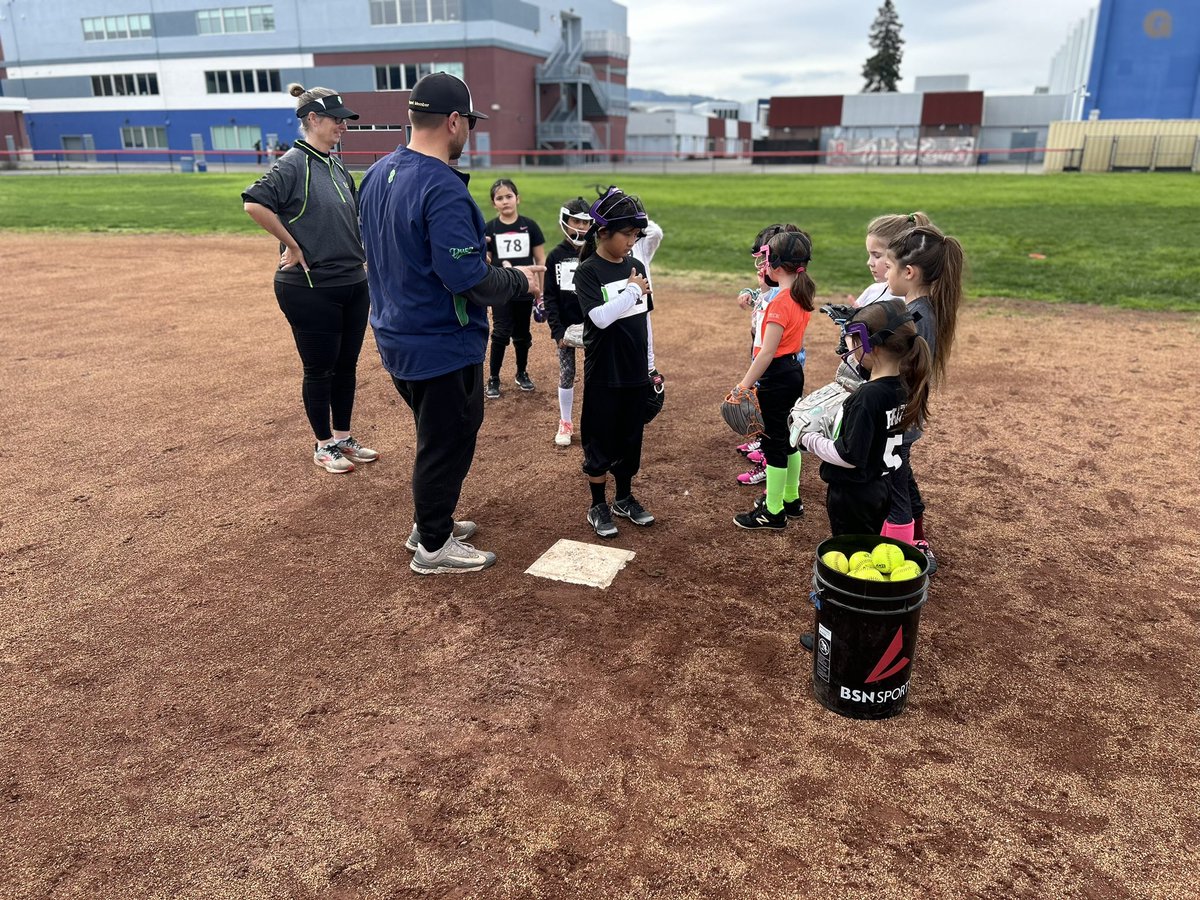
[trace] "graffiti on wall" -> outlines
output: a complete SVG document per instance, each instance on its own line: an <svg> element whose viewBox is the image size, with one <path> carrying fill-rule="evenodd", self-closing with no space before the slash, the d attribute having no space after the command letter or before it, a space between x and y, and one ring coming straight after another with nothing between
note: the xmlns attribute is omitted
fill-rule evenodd
<svg viewBox="0 0 1200 900"><path fill-rule="evenodd" d="M885 137L850 139L833 139L829 141L827 163L836 166L967 166L975 164L975 138L970 136L954 137L925 137L921 139Z"/></svg>

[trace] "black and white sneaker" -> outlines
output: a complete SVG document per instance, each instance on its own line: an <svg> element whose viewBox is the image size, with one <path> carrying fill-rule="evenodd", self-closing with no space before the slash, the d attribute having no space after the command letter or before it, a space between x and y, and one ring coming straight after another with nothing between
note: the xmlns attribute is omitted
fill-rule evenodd
<svg viewBox="0 0 1200 900"><path fill-rule="evenodd" d="M519 389L525 392L531 392L535 390L535 386L527 372L518 372L515 377L515 382Z"/></svg>
<svg viewBox="0 0 1200 900"><path fill-rule="evenodd" d="M600 503L591 507L587 514L587 521L593 528L598 536L606 538L616 537L618 530L612 519L609 505L605 503Z"/></svg>
<svg viewBox="0 0 1200 900"><path fill-rule="evenodd" d="M614 501L611 508L612 514L625 518L640 526L651 526L655 521L655 517L643 508L641 504L631 495L624 499Z"/></svg>
<svg viewBox="0 0 1200 900"><path fill-rule="evenodd" d="M787 519L797 519L803 517L804 513L804 506L802 500L798 498L796 500L790 501L784 500L784 513ZM764 491L759 497L757 504L765 504L766 494Z"/></svg>
<svg viewBox="0 0 1200 900"><path fill-rule="evenodd" d="M485 392L485 399L497 399L501 396L499 378L489 378L486 385Z"/></svg>
<svg viewBox="0 0 1200 900"><path fill-rule="evenodd" d="M927 541L923 540L916 540L913 545L923 553L927 561L927 575L931 576L937 571L938 565L936 558Z"/></svg>
<svg viewBox="0 0 1200 900"><path fill-rule="evenodd" d="M741 528L751 530L760 529L781 530L786 527L787 519L786 515L782 510L777 513L769 512L766 505L765 497L761 497L750 512L740 514L734 517L734 524Z"/></svg>

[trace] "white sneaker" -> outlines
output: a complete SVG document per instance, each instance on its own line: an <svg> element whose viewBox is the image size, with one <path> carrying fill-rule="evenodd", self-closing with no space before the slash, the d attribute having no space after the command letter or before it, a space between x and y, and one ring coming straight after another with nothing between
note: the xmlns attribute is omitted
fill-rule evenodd
<svg viewBox="0 0 1200 900"><path fill-rule="evenodd" d="M322 446L317 444L313 457L314 464L325 469L327 472L337 474L352 472L355 468L354 463L347 459L335 441Z"/></svg>
<svg viewBox="0 0 1200 900"><path fill-rule="evenodd" d="M553 443L559 446L568 446L571 444L573 429L572 423L567 420L561 420Z"/></svg>
<svg viewBox="0 0 1200 900"><path fill-rule="evenodd" d="M471 521L463 521L453 520L452 536L461 541L470 538L477 530L476 524ZM414 522L412 531L405 543L405 548L410 552L416 552L419 545L419 535L417 526Z"/></svg>
<svg viewBox="0 0 1200 900"><path fill-rule="evenodd" d="M418 575L455 574L480 571L489 567L495 563L497 557L492 553L478 550L470 544L459 541L452 535L441 549L432 553L427 552L423 546L419 544L410 563L410 569Z"/></svg>
<svg viewBox="0 0 1200 900"><path fill-rule="evenodd" d="M351 436L336 442L343 455L356 463L367 463L375 461L379 455L376 450L364 447L355 437Z"/></svg>

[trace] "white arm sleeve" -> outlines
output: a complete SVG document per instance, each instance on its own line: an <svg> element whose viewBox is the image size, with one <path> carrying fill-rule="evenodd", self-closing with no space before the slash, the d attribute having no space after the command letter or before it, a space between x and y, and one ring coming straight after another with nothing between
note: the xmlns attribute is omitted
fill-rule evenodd
<svg viewBox="0 0 1200 900"><path fill-rule="evenodd" d="M634 255L644 263L648 268L664 236L662 228L653 220L649 220L645 230L645 236L637 241L633 250Z"/></svg>
<svg viewBox="0 0 1200 900"><path fill-rule="evenodd" d="M600 328L606 328L614 322L635 305L642 295L641 289L635 284L629 284L612 299L605 303L590 310L588 314L593 323Z"/></svg>
<svg viewBox="0 0 1200 900"><path fill-rule="evenodd" d="M801 435L800 441L804 449L812 453L824 461L845 468L856 468L852 464L844 461L836 449L834 441L815 432L811 432Z"/></svg>
<svg viewBox="0 0 1200 900"><path fill-rule="evenodd" d="M655 359L653 341L653 336L651 322L651 317L648 313L646 317L647 339L647 359L648 371L655 370Z"/></svg>

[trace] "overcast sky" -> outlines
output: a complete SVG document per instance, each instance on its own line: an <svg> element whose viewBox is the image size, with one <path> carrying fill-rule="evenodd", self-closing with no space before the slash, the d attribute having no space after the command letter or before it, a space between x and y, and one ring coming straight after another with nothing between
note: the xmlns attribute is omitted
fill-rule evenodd
<svg viewBox="0 0 1200 900"><path fill-rule="evenodd" d="M774 95L858 93L862 87L861 68L869 54L868 33L882 0L749 0L621 0L628 9L628 32L632 41L629 83L631 87L746 101ZM1001 94L1027 94L1048 81L1051 60L1076 24L1099 0L894 0L904 40L900 90L911 91L915 75L969 74L971 89Z"/></svg>

